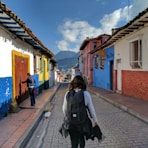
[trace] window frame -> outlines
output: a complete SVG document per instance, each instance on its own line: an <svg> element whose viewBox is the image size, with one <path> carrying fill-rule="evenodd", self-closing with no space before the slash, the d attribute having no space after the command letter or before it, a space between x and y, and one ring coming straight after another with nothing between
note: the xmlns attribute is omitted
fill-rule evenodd
<svg viewBox="0 0 148 148"><path fill-rule="evenodd" d="M140 38L135 38L135 39L130 41L129 44L129 51L130 49L129 54L130 54L129 58L129 62L132 69L142 69L142 39Z"/></svg>

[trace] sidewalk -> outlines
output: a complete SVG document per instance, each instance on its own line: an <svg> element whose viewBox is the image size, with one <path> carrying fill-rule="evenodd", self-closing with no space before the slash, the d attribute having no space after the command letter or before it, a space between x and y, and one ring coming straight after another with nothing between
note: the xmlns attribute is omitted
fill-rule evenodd
<svg viewBox="0 0 148 148"><path fill-rule="evenodd" d="M25 101L20 104L20 111L17 113L10 114L6 117L1 120L0 121L0 147L3 148L20 148L23 144L27 137L31 132L40 119L41 116L46 108L46 106L49 102L49 100L53 97L59 86L60 85L58 85L46 90L36 98L36 105L32 107L30 105L30 99L26 99Z"/></svg>
<svg viewBox="0 0 148 148"><path fill-rule="evenodd" d="M95 94L99 97L100 97L105 100L116 106L125 111L131 114L145 122L148 123L148 101L142 100L143 99L139 99L132 97L131 97L124 95L111 92L113 91L108 91L97 87L91 86L89 84L88 89L89 91Z"/></svg>

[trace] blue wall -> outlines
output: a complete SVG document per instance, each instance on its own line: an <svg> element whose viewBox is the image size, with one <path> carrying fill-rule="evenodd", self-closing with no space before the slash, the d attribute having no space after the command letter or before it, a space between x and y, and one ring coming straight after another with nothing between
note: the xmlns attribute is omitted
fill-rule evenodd
<svg viewBox="0 0 148 148"><path fill-rule="evenodd" d="M10 104L12 99L12 77L7 77L3 78L0 78L0 119L7 115L9 111Z"/></svg>
<svg viewBox="0 0 148 148"><path fill-rule="evenodd" d="M105 50L106 53L104 65L104 69L100 69L100 63L97 65L99 65L97 70L95 67L95 61L93 58L93 72L94 80L93 84L94 86L109 90L111 89L111 77L110 70L111 72L110 62L114 60L114 47L112 46L106 49Z"/></svg>
<svg viewBox="0 0 148 148"><path fill-rule="evenodd" d="M38 74L36 74L32 76L34 79L36 83L35 84L36 87L39 87L39 78Z"/></svg>
<svg viewBox="0 0 148 148"><path fill-rule="evenodd" d="M9 112L10 106L12 99L12 77L3 77L5 78L0 78L0 119L1 119L6 116ZM36 82L36 85L37 91L39 86L38 76L39 75L33 75L34 78ZM39 94L34 94L37 95Z"/></svg>
<svg viewBox="0 0 148 148"><path fill-rule="evenodd" d="M36 75L33 75L33 77L36 83L35 84L36 91L35 92L35 96L38 96L39 94L39 78L38 74L34 74Z"/></svg>

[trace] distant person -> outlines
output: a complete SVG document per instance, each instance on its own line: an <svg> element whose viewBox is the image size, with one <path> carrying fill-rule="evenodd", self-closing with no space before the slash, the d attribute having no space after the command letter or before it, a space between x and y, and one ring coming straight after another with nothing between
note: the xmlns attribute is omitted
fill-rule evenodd
<svg viewBox="0 0 148 148"><path fill-rule="evenodd" d="M77 72L76 71L74 76L79 76L77 75L82 76L82 73L79 69Z"/></svg>
<svg viewBox="0 0 148 148"><path fill-rule="evenodd" d="M22 83L27 83L27 85L30 97L31 106L34 106L35 104L35 96L34 92L35 86L35 82L34 78L29 74L31 73L27 73L27 78L24 82L23 80Z"/></svg>
<svg viewBox="0 0 148 148"><path fill-rule="evenodd" d="M81 147L79 148L84 148L85 146L85 139L87 135L85 134L91 134L90 127L90 122L88 122L89 116L93 119L94 123L95 126L99 126L98 123L96 114L90 93L86 90L86 85L84 80L80 75L76 75L69 85L69 91L67 91L64 97L64 100L62 108L63 110L64 115L64 119L69 123L68 127L68 131L70 136L71 142L71 148L78 148L79 145ZM79 113L77 112L81 110L81 112ZM88 111L87 111L86 106L88 109ZM92 129L92 125L91 123L91 127ZM77 107L79 106L80 108ZM88 112L89 111L89 114Z"/></svg>

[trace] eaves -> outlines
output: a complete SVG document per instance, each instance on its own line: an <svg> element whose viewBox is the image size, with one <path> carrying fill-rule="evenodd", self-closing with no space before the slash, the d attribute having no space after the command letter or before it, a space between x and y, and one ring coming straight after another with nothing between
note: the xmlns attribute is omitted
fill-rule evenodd
<svg viewBox="0 0 148 148"><path fill-rule="evenodd" d="M1 25L16 36L25 42L31 45L35 49L40 51L41 53L46 54L50 57L53 57L54 55L48 48L44 46L44 45L33 33L30 29L30 28L26 26L24 22L19 18L18 18L16 14L14 13L8 8L6 6L4 3L0 2L0 25Z"/></svg>
<svg viewBox="0 0 148 148"><path fill-rule="evenodd" d="M120 28L114 29L116 30L108 40L102 44L103 45L98 46L90 52L88 53L92 54L99 50L103 49L109 46L114 44L114 43L127 35L128 35L133 32L146 26L148 26L148 8L145 9L145 10L140 13L132 20L124 26Z"/></svg>

